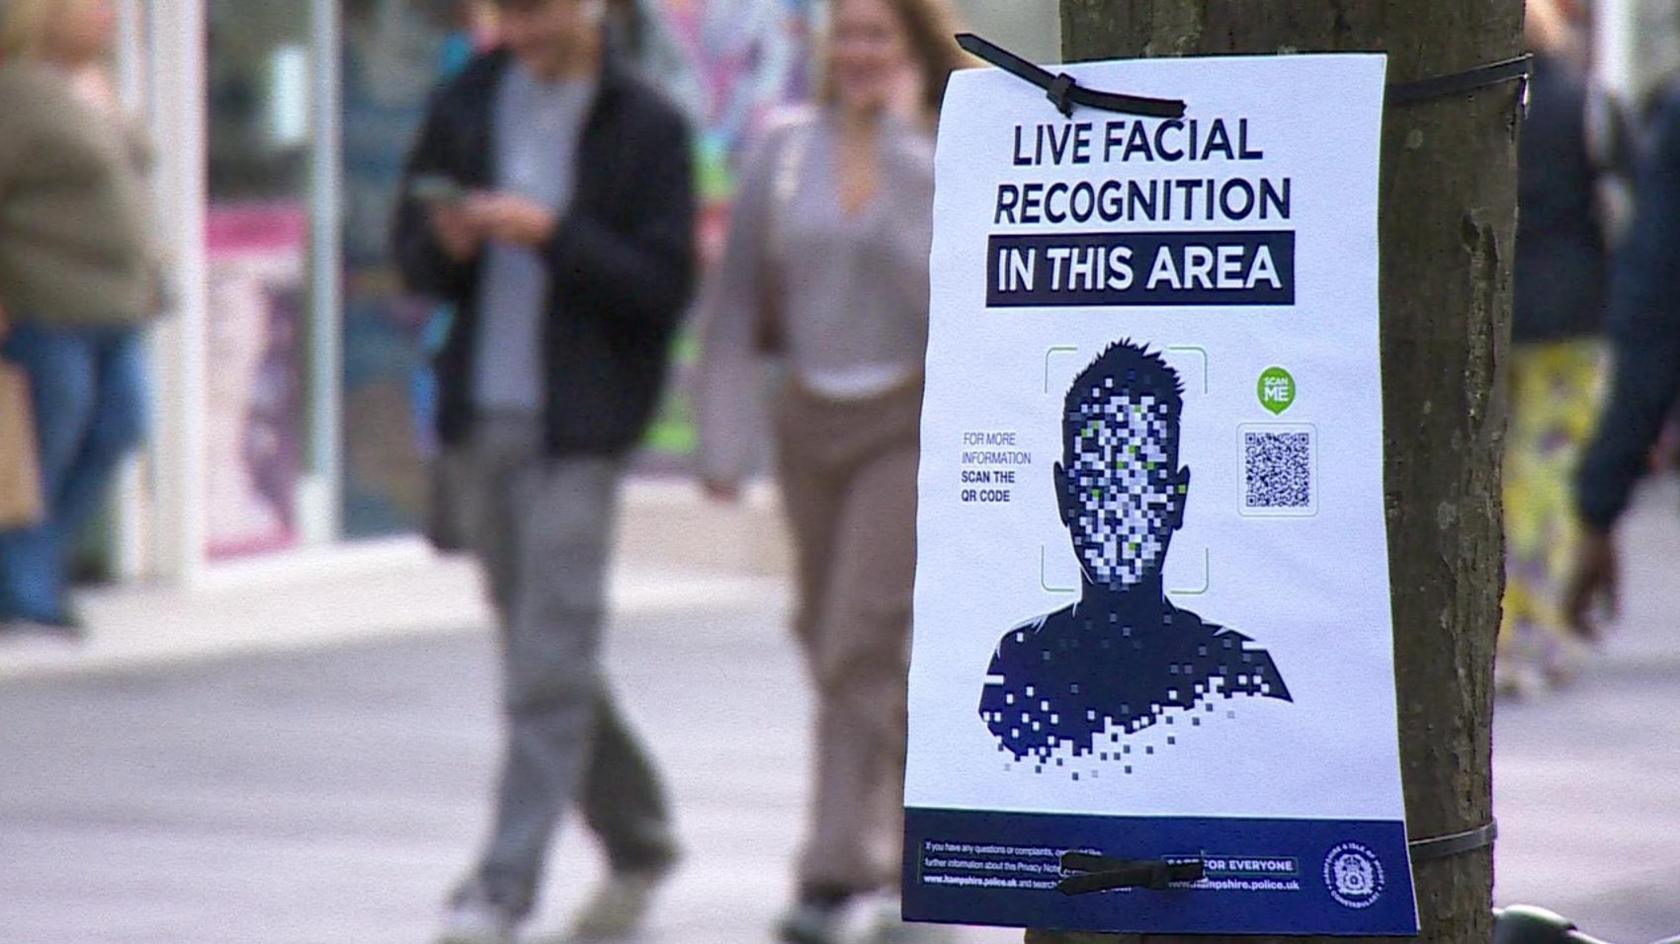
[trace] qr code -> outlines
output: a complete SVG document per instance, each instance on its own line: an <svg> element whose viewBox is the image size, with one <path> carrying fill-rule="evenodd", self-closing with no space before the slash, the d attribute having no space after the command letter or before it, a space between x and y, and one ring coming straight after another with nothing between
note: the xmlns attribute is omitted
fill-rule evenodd
<svg viewBox="0 0 1680 944"><path fill-rule="evenodd" d="M1310 432L1262 432L1244 431L1244 474L1246 487L1245 508L1256 510L1289 510L1307 512L1313 507L1313 475L1312 436Z"/></svg>

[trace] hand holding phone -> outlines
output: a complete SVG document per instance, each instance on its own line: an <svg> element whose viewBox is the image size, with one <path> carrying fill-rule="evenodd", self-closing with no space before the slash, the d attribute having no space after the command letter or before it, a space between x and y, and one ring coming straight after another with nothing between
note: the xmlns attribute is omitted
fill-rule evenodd
<svg viewBox="0 0 1680 944"><path fill-rule="evenodd" d="M444 252L454 260L462 262L469 260L477 253L484 237L483 231L467 208L470 192L453 179L443 175L420 175L410 183L410 194L427 208L430 225Z"/></svg>
<svg viewBox="0 0 1680 944"><path fill-rule="evenodd" d="M440 206L458 203L466 199L468 191L452 178L437 174L429 174L416 177L411 184L411 192L415 199L430 206Z"/></svg>

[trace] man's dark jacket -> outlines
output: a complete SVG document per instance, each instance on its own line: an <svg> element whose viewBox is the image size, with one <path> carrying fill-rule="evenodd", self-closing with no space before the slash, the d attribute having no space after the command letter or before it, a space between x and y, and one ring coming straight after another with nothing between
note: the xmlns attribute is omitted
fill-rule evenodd
<svg viewBox="0 0 1680 944"><path fill-rule="evenodd" d="M1596 166L1588 145L1587 120L1589 93L1583 74L1558 56L1536 55L1530 89L1530 108L1524 122L1519 151L1519 190L1520 208L1515 255L1513 341L1538 342L1596 335L1602 329L1609 262L1605 234L1594 199L1604 170Z"/></svg>
<svg viewBox="0 0 1680 944"><path fill-rule="evenodd" d="M1622 514L1680 391L1680 93L1671 89L1653 127L1653 143L1639 174L1636 216L1617 254L1607 321L1614 351L1614 379L1594 440L1583 457L1577 480L1576 503L1581 519L1595 530L1608 530Z"/></svg>
<svg viewBox="0 0 1680 944"><path fill-rule="evenodd" d="M561 212L553 238L541 249L549 274L549 302L541 330L545 437L552 455L610 455L624 453L637 444L658 403L672 337L690 297L696 272L690 139L686 123L675 108L609 58L577 148L573 203ZM440 392L437 429L444 444L464 443L473 427L480 262L454 263L437 244L424 207L412 197L410 182L422 175L443 175L470 189L493 189L496 179L493 121L497 88L513 59L500 51L480 58L435 95L408 164L393 240L399 267L410 290L455 304L457 312L449 336L436 360Z"/></svg>

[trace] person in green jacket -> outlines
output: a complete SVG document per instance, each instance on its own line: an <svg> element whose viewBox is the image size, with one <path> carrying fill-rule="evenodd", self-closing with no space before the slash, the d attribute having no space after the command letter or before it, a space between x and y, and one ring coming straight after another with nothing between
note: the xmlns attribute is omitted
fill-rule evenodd
<svg viewBox="0 0 1680 944"><path fill-rule="evenodd" d="M103 69L114 42L117 21L110 0L0 0L0 204L0 307L4 312L0 357L24 368L34 406L45 514L39 525L0 533L0 637L41 631L76 638L81 631L67 598L67 551L77 532L98 509L117 463L142 437L145 393L141 328L158 310L159 284L146 182L147 151L136 131L120 115Z"/></svg>

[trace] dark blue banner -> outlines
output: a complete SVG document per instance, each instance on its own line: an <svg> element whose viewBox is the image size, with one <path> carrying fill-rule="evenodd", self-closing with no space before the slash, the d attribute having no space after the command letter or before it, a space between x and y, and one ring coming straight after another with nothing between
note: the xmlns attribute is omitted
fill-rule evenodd
<svg viewBox="0 0 1680 944"><path fill-rule="evenodd" d="M911 921L1126 933L1404 936L1418 933L1404 826L1401 822L1026 814L914 808L906 810L904 916ZM1062 852L1082 850L1117 858L1204 862L1206 878L1160 890L1135 889L1068 897L1056 890Z"/></svg>
<svg viewBox="0 0 1680 944"><path fill-rule="evenodd" d="M993 235L988 242L988 307L1060 306L1291 305L1295 302L1295 234L1291 231L1142 233L1117 232L1046 235Z"/></svg>

